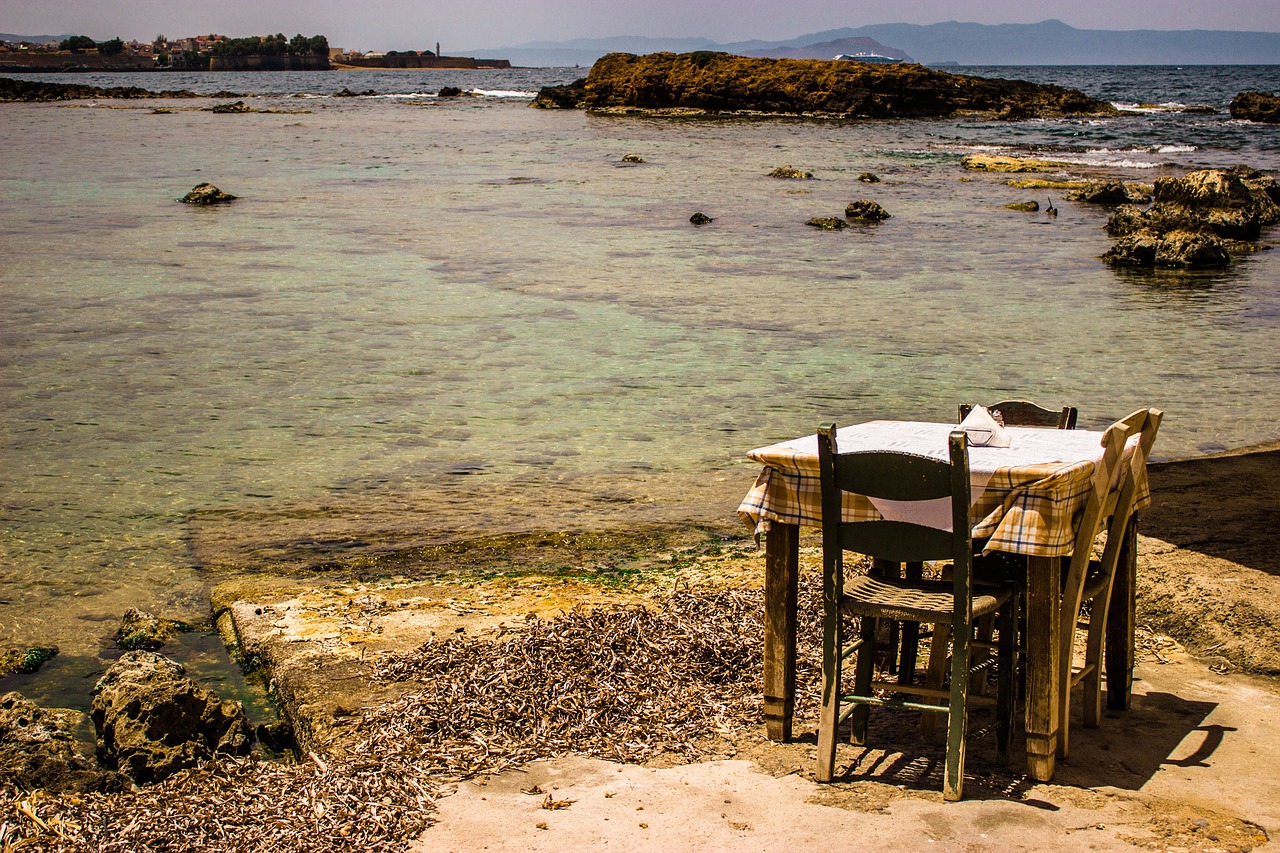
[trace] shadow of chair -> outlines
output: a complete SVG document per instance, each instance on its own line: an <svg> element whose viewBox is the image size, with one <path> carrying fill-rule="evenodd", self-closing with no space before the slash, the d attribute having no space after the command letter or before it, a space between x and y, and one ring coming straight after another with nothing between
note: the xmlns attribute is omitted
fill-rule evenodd
<svg viewBox="0 0 1280 853"><path fill-rule="evenodd" d="M972 677L995 666L998 679L994 728L1001 759L1006 761L1012 729L1016 659L1017 597L1010 587L990 587L975 593L972 581L973 546L969 522L970 484L966 436L959 429L948 436L949 462L902 452L838 452L835 424L824 424L818 431L823 543L822 708L820 718L816 780L827 783L833 778L839 725L849 719L851 742L866 743L868 710L872 706L945 713L949 722L943 782L944 799L957 801L962 794L969 705L991 703L988 697L970 695ZM874 680L878 619L906 624L939 623L949 625L952 644L949 688L913 684L909 670L895 683ZM882 519L845 522L842 517L842 493L853 492L874 500L899 502L907 519L913 518L911 503L945 500L949 503L951 530L941 530L915 520ZM845 550L898 564L948 560L954 565L949 582L865 575L844 579ZM1001 623L999 655L976 661L972 643L975 618L999 613ZM856 654L853 693L844 693L842 678L843 662ZM859 636L846 645L844 635L845 615L859 619ZM944 702L943 706L903 698L902 694Z"/></svg>

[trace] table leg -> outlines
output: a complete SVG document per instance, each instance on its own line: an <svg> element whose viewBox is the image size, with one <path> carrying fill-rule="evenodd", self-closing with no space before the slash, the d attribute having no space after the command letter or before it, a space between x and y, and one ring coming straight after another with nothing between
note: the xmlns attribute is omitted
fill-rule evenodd
<svg viewBox="0 0 1280 853"><path fill-rule="evenodd" d="M763 657L764 713L768 739L784 742L791 739L794 708L796 663L796 623L797 615L799 526L772 522L766 537L765 618Z"/></svg>
<svg viewBox="0 0 1280 853"><path fill-rule="evenodd" d="M1138 515L1132 514L1125 530L1111 594L1105 645L1105 667L1108 709L1120 711L1130 708L1134 664L1136 587L1136 563Z"/></svg>
<svg viewBox="0 0 1280 853"><path fill-rule="evenodd" d="M1049 782L1053 776L1057 752L1060 720L1059 695L1061 674L1060 665L1060 640L1061 558L1030 556L1028 560L1028 579L1026 597L1027 648L1025 725L1027 734L1027 762L1030 775L1038 781Z"/></svg>

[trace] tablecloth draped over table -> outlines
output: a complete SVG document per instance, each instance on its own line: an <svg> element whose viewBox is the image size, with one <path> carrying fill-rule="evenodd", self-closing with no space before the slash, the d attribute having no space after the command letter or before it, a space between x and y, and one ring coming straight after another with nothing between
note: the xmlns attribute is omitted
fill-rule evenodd
<svg viewBox="0 0 1280 853"><path fill-rule="evenodd" d="M1002 551L1049 557L1069 555L1074 544L1072 517L1083 509L1091 488L1095 462L1102 455L1101 432L1009 428L1014 440L1010 448L970 448L971 481L974 492L970 513L974 539L985 539L984 551ZM772 521L810 527L821 527L816 435L753 450L747 456L766 465L737 510L740 517L760 535ZM946 437L956 425L878 421L840 429L836 437L841 451L870 448L918 453L942 460L948 459ZM870 521L884 517L866 497L847 492L842 495L842 513L845 521ZM1137 510L1151 503L1144 470L1139 476ZM1137 445L1135 436L1126 453Z"/></svg>

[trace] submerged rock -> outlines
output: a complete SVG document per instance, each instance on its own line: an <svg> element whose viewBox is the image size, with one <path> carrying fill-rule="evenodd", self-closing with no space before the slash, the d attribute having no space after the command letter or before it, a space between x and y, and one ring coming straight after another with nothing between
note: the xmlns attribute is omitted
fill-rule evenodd
<svg viewBox="0 0 1280 853"><path fill-rule="evenodd" d="M878 202L867 199L860 199L852 202L846 207L845 215L848 219L877 222L892 217Z"/></svg>
<svg viewBox="0 0 1280 853"><path fill-rule="evenodd" d="M191 631L191 625L177 620L162 619L133 607L125 612L115 638L117 646L127 651L140 650L154 651L160 648L177 633Z"/></svg>
<svg viewBox="0 0 1280 853"><path fill-rule="evenodd" d="M844 229L847 225L846 221L837 217L816 217L808 220L805 224L819 229L836 231Z"/></svg>
<svg viewBox="0 0 1280 853"><path fill-rule="evenodd" d="M238 197L222 191L211 183L202 183L195 186L180 200L184 203L198 205L208 205L226 203L233 201Z"/></svg>
<svg viewBox="0 0 1280 853"><path fill-rule="evenodd" d="M961 159L963 168L974 171L1009 173L1038 172L1055 172L1068 168L1068 164L1060 162L1000 155L972 154Z"/></svg>
<svg viewBox="0 0 1280 853"><path fill-rule="evenodd" d="M95 687L91 715L97 737L99 759L106 767L120 770L140 784L158 781L211 757L215 752L246 755L252 746L252 732L240 702L226 701L186 676L184 668L175 661L150 651L129 652L112 666Z"/></svg>
<svg viewBox="0 0 1280 853"><path fill-rule="evenodd" d="M963 112L1002 113L1015 109L1024 117L1060 116L1070 114L1117 114L1115 107L1074 90L1025 82L953 74L909 63L887 65L821 60L754 58L709 51L680 54L662 52L643 55L613 52L596 60L585 82L581 105L591 110L699 111L705 113L744 112L875 118L945 116Z"/></svg>
<svg viewBox="0 0 1280 853"><path fill-rule="evenodd" d="M1006 209L1025 212L1037 212L1040 208L1038 201L1029 201L1010 203L1005 205Z"/></svg>
<svg viewBox="0 0 1280 853"><path fill-rule="evenodd" d="M1230 113L1233 119L1238 119L1269 123L1280 123L1280 96L1258 91L1247 91L1237 94L1230 104Z"/></svg>
<svg viewBox="0 0 1280 853"><path fill-rule="evenodd" d="M358 92L354 91L345 86L342 90L334 93L334 97L360 97L377 96L377 90L369 89Z"/></svg>
<svg viewBox="0 0 1280 853"><path fill-rule="evenodd" d="M37 672L43 664L57 655L59 650L56 646L36 646L31 648L21 649L11 649L0 651L0 677L15 674L29 674Z"/></svg>
<svg viewBox="0 0 1280 853"><path fill-rule="evenodd" d="M1113 205L1119 205L1142 200L1141 194L1135 197L1123 182L1116 180L1098 180L1088 182L1084 187L1067 191L1066 196L1068 200L1094 204Z"/></svg>
<svg viewBox="0 0 1280 853"><path fill-rule="evenodd" d="M866 183L878 183L882 181L875 173L869 172L863 172L858 176L857 180Z"/></svg>
<svg viewBox="0 0 1280 853"><path fill-rule="evenodd" d="M773 178L783 179L804 180L813 179L813 173L804 170L795 168L789 165L777 167L767 175Z"/></svg>
<svg viewBox="0 0 1280 853"><path fill-rule="evenodd" d="M258 111L247 105L242 101L234 101L236 102L219 104L215 105L209 109L210 112L218 114L234 114L255 112Z"/></svg>
<svg viewBox="0 0 1280 853"><path fill-rule="evenodd" d="M129 789L129 780L120 774L103 770L78 750L71 727L79 712L44 709L17 693L11 692L0 696L0 787L12 786L24 790L41 790L60 793L115 792Z"/></svg>

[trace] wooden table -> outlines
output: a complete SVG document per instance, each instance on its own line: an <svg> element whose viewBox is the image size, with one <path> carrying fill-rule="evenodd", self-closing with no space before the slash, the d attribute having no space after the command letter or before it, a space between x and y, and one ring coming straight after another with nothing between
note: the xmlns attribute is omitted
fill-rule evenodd
<svg viewBox="0 0 1280 853"><path fill-rule="evenodd" d="M1062 558L1074 545L1073 517L1085 501L1096 460L1101 458L1101 432L1010 428L1011 449L970 448L975 500L971 513L976 538L987 539L989 549L1025 555L1027 561L1026 712L1028 772L1040 782L1052 779L1059 746L1060 717L1058 699L1063 669L1060 657ZM764 645L764 711L770 740L790 741L794 714L799 531L801 526L820 527L815 435L750 451L748 456L766 467L738 510L741 517L766 537L766 611ZM1134 524L1126 532L1127 553L1115 583L1108 627L1107 660L1108 706L1127 708L1133 661L1133 546ZM937 458L946 458L946 436L955 425L881 421L842 429L838 437L841 450L903 449L903 442L936 445ZM866 499L846 495L845 519L876 512ZM1149 503L1144 484L1139 506Z"/></svg>

